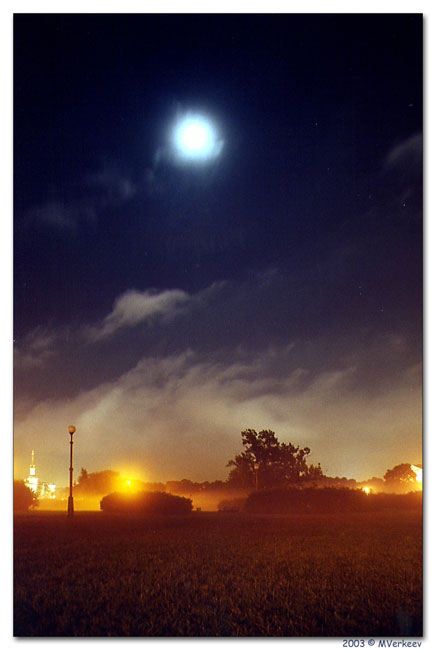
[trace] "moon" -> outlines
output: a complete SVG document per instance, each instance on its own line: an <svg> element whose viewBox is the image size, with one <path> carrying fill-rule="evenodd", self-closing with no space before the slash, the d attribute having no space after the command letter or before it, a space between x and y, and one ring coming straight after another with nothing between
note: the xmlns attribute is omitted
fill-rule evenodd
<svg viewBox="0 0 436 650"><path fill-rule="evenodd" d="M201 114L187 114L177 120L172 133L172 141L176 156L179 161L186 162L206 162L214 159L220 154L223 144L217 128L211 119Z"/></svg>

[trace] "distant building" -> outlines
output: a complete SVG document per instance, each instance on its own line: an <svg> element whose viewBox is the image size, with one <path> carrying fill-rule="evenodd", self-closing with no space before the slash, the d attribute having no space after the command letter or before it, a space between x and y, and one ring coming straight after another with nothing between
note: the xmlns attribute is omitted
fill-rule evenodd
<svg viewBox="0 0 436 650"><path fill-rule="evenodd" d="M34 452L32 449L31 463L29 469L29 475L25 481L25 485L39 498L50 499L55 499L56 486L54 483L40 482L38 477L36 475L36 469L34 459Z"/></svg>
<svg viewBox="0 0 436 650"><path fill-rule="evenodd" d="M39 480L36 476L36 470L34 462L34 452L32 449L32 457L31 464L29 470L29 475L25 482L26 486L30 489L37 495L39 486L38 487Z"/></svg>

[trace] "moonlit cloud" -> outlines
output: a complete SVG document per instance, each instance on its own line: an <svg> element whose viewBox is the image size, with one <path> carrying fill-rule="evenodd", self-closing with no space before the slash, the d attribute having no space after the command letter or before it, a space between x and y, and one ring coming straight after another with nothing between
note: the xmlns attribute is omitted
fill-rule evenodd
<svg viewBox="0 0 436 650"><path fill-rule="evenodd" d="M112 311L99 325L88 328L87 332L90 339L96 341L113 335L119 328L132 327L142 322L146 322L157 317L172 318L183 304L189 301L189 295L181 290L175 289L159 292L148 290L144 291L130 290L124 293L116 300Z"/></svg>
<svg viewBox="0 0 436 650"><path fill-rule="evenodd" d="M101 191L101 195L98 200L102 206L109 205L118 205L130 199L136 194L137 190L135 182L127 174L123 174L114 167L109 167L94 173L88 175L86 179L86 184L88 188Z"/></svg>
<svg viewBox="0 0 436 650"><path fill-rule="evenodd" d="M89 205L80 205L76 203L70 204L66 202L58 200L59 201L50 201L40 206L33 208L28 212L27 217L30 221L35 221L55 228L62 231L74 232L80 219L85 218L93 218L94 214L93 207Z"/></svg>
<svg viewBox="0 0 436 650"><path fill-rule="evenodd" d="M44 203L31 208L25 215L27 221L31 224L42 224L70 234L75 233L80 225L94 223L105 209L119 207L134 197L138 189L133 179L117 170L113 165L89 174L74 187L75 198L59 196ZM67 188L67 194L71 192L71 188Z"/></svg>
<svg viewBox="0 0 436 650"><path fill-rule="evenodd" d="M385 159L382 174L384 181L389 180L388 184L391 189L391 195L393 203L397 203L403 208L412 209L411 214L420 219L422 218L422 184L423 162L423 138L422 133L417 133L400 142L389 151Z"/></svg>
<svg viewBox="0 0 436 650"><path fill-rule="evenodd" d="M387 155L385 163L387 167L394 167L400 165L406 165L410 168L422 167L423 138L422 133L418 133L409 137L392 148Z"/></svg>
<svg viewBox="0 0 436 650"><path fill-rule="evenodd" d="M44 366L47 362L55 353L58 335L54 332L50 332L44 329L38 327L27 335L20 346L14 346L14 367L16 371L26 371L30 369Z"/></svg>

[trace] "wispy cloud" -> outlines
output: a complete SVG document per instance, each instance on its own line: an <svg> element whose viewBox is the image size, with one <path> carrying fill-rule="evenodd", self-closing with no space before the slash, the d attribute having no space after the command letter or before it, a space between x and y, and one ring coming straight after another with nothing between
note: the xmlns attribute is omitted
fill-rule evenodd
<svg viewBox="0 0 436 650"><path fill-rule="evenodd" d="M104 169L89 175L86 178L86 185L89 189L101 192L99 202L101 206L120 204L132 198L137 193L137 187L134 181L126 174L121 172L114 167L106 167Z"/></svg>
<svg viewBox="0 0 436 650"><path fill-rule="evenodd" d="M15 370L28 370L34 368L39 368L45 365L50 358L55 354L55 350L58 338L57 332L47 330L42 328L37 328L28 334L20 345L14 347L14 366Z"/></svg>
<svg viewBox="0 0 436 650"><path fill-rule="evenodd" d="M121 328L132 327L139 324L159 317L169 319L175 316L183 305L190 301L190 295L179 289L160 291L146 290L142 292L135 290L129 290L116 299L112 311L104 318L102 322L94 326L86 328L85 333L92 342L109 337Z"/></svg>
<svg viewBox="0 0 436 650"><path fill-rule="evenodd" d="M403 207L415 205L413 213L418 216L422 216L422 184L423 162L423 138L422 133L417 133L400 142L389 151L384 162L383 175L389 179L394 203Z"/></svg>
<svg viewBox="0 0 436 650"><path fill-rule="evenodd" d="M119 207L134 197L137 191L137 187L134 181L126 174L120 172L114 167L105 168L87 176L75 187L75 199L58 196L28 210L26 214L26 221L32 224L38 223L55 228L61 232L71 233L76 231L80 225L94 223L101 212L108 208Z"/></svg>
<svg viewBox="0 0 436 650"><path fill-rule="evenodd" d="M93 221L95 218L95 209L93 205L86 201L64 202L66 201L55 200L57 201L50 201L40 206L31 209L27 214L27 219L31 222L38 222L57 229L61 231L74 232L81 221Z"/></svg>
<svg viewBox="0 0 436 650"><path fill-rule="evenodd" d="M423 138L422 133L418 133L409 137L398 144L391 149L386 156L385 165L389 168L406 165L414 168L422 166Z"/></svg>

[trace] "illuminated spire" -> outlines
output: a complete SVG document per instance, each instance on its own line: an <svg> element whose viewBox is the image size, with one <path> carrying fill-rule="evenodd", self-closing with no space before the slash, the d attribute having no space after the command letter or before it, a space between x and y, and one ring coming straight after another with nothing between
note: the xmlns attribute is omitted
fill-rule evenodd
<svg viewBox="0 0 436 650"><path fill-rule="evenodd" d="M34 452L32 449L32 458L30 468L30 476L35 476L36 471L34 461Z"/></svg>
<svg viewBox="0 0 436 650"><path fill-rule="evenodd" d="M38 494L38 484L39 480L36 476L36 470L34 462L34 452L32 449L32 456L29 474L26 481L25 482L26 486L32 490L35 494Z"/></svg>

